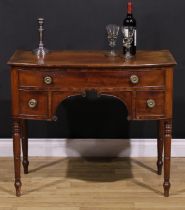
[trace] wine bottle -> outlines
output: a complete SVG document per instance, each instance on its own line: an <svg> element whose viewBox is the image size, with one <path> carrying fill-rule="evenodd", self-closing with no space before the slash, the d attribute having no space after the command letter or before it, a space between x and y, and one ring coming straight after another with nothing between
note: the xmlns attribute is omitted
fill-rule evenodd
<svg viewBox="0 0 185 210"><path fill-rule="evenodd" d="M135 55L136 53L137 36L136 23L136 21L134 17L133 16L133 5L131 1L129 1L128 4L128 8L127 15L123 22L123 30L124 38L127 38L126 39L123 40L123 52L124 56L128 51L131 55ZM130 42L129 41L128 39L131 35L130 44L126 46L124 43L124 41Z"/></svg>

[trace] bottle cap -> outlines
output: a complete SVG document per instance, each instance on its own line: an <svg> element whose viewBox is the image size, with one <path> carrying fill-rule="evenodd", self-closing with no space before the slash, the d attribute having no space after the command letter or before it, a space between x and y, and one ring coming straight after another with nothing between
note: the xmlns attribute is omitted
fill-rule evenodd
<svg viewBox="0 0 185 210"><path fill-rule="evenodd" d="M132 2L130 0L128 3L128 14L132 14Z"/></svg>

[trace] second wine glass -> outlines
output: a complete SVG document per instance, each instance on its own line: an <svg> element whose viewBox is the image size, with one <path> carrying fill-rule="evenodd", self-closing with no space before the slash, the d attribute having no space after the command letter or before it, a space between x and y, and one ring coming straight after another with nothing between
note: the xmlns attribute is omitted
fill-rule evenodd
<svg viewBox="0 0 185 210"><path fill-rule="evenodd" d="M122 27L123 39L123 46L125 47L126 51L125 56L124 54L125 59L129 59L128 60L132 58L133 56L131 52L130 53L130 49L134 40L134 28L132 27L126 27L128 28Z"/></svg>

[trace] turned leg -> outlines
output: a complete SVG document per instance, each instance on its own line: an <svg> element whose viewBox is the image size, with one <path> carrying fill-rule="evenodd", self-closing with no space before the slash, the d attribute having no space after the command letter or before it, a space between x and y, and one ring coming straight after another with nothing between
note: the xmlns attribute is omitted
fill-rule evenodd
<svg viewBox="0 0 185 210"><path fill-rule="evenodd" d="M21 132L22 146L23 160L22 162L24 170L24 174L28 174L28 168L29 164L28 157L28 140L27 125L27 121L25 120L21 120Z"/></svg>
<svg viewBox="0 0 185 210"><path fill-rule="evenodd" d="M13 122L13 145L14 159L14 163L15 179L15 184L16 192L16 196L21 196L21 175L20 177L21 168L20 170L21 164L21 147L20 140L21 136L20 133L21 131L20 120L16 120L16 118Z"/></svg>
<svg viewBox="0 0 185 210"><path fill-rule="evenodd" d="M163 158L163 153L164 137L164 121L162 120L158 122L158 135L157 144L158 156L157 165L158 171L158 175L161 175L162 174Z"/></svg>
<svg viewBox="0 0 185 210"><path fill-rule="evenodd" d="M164 191L164 196L167 197L169 196L169 192L171 184L170 183L170 167L171 151L171 147L172 131L172 122L173 121L169 120L165 122L164 131L164 136L165 134L164 139L164 185L163 183Z"/></svg>

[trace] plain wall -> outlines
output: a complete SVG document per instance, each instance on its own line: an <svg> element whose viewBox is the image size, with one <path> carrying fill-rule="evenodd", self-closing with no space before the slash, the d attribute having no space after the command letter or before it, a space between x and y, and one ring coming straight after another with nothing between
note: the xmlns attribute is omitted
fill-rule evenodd
<svg viewBox="0 0 185 210"><path fill-rule="evenodd" d="M38 40L37 25L36 21L38 17L44 17L46 22L45 25L45 43L48 48L52 50L59 49L63 50L98 49L108 49L108 45L105 30L105 26L110 23L115 23L121 25L126 15L126 0L0 0L0 111L0 138L7 138L11 137L11 121L10 78L10 70L6 63L16 49L32 50L37 47ZM30 131L29 136L38 138L42 137L79 138L122 138L126 137L149 138L156 136L156 122L134 122L128 123L126 120L126 111L122 103L111 98L106 97L99 100L89 100L78 97L64 102L60 107L58 111L59 119L58 123L38 122L29 122ZM185 73L185 56L184 52L185 46L185 0L134 0L134 15L137 20L138 36L138 49L155 50L168 49L172 52L178 63L174 75L174 138L185 138ZM117 48L121 50L121 35L120 35Z"/></svg>

